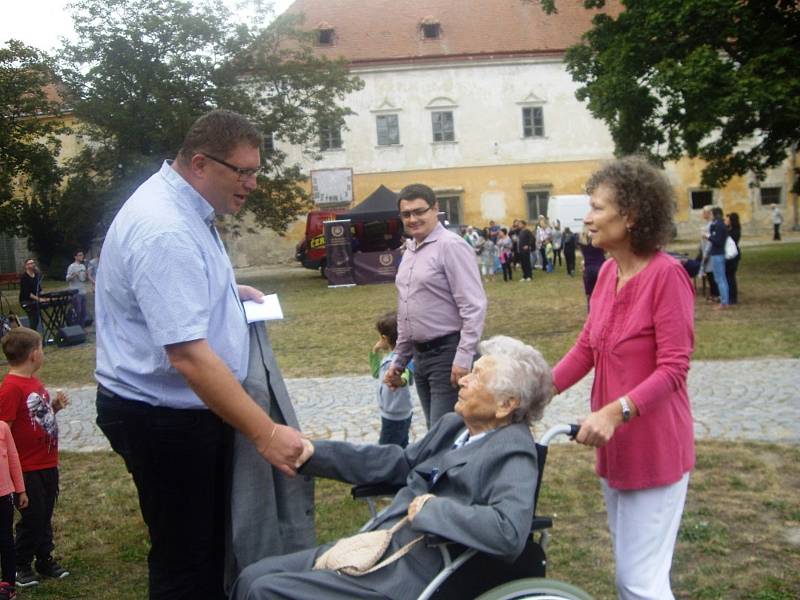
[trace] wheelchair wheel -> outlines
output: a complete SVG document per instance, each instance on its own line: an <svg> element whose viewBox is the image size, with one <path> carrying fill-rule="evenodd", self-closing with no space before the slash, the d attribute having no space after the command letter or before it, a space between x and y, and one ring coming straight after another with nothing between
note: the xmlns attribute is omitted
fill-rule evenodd
<svg viewBox="0 0 800 600"><path fill-rule="evenodd" d="M479 600L592 600L591 596L579 588L570 584L556 580L543 578L527 578L511 582L492 589L477 598Z"/></svg>

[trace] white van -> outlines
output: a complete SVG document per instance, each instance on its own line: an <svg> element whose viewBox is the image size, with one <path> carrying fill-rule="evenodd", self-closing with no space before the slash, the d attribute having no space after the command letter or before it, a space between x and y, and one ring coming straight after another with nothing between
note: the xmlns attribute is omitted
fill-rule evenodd
<svg viewBox="0 0 800 600"><path fill-rule="evenodd" d="M580 233L583 226L583 220L589 210L590 196L585 194L578 194L574 195L554 195L549 198L547 217L552 227L557 219L560 223L562 232L568 226L573 233Z"/></svg>

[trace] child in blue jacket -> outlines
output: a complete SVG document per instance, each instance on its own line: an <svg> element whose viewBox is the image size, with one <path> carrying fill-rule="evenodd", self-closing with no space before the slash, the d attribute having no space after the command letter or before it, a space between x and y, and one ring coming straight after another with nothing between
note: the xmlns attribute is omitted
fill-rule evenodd
<svg viewBox="0 0 800 600"><path fill-rule="evenodd" d="M409 364L401 377L402 385L396 389L392 389L384 383L384 377L395 357L394 350L397 338L397 316L395 312L385 314L375 323L380 337L369 353L369 357L372 375L379 380L378 393L378 400L381 417L381 428L379 444L397 444L404 448L407 446L412 416L412 403L409 386L413 381L413 363Z"/></svg>

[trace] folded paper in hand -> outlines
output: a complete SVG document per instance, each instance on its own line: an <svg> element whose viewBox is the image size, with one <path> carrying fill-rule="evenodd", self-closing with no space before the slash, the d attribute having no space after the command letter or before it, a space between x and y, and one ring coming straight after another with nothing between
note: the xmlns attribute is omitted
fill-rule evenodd
<svg viewBox="0 0 800 600"><path fill-rule="evenodd" d="M248 323L268 320L283 319L283 313L278 299L277 294L264 295L262 303L249 300L243 302L246 318Z"/></svg>

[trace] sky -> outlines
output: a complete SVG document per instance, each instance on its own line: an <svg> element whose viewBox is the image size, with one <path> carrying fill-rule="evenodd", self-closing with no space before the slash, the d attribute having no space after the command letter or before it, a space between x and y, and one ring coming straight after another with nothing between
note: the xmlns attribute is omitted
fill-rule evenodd
<svg viewBox="0 0 800 600"><path fill-rule="evenodd" d="M70 0L2 0L2 9L3 17L0 21L0 45L12 38L19 39L30 45L49 52L60 45L59 37L74 37L71 16L66 7ZM289 6L293 0L273 0L275 11L278 15ZM231 10L243 3L242 0L224 0Z"/></svg>

